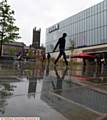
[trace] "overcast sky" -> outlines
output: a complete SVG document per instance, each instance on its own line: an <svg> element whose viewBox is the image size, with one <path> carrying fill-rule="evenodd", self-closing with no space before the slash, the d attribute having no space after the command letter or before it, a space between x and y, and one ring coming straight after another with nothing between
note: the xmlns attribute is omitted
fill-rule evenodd
<svg viewBox="0 0 107 120"><path fill-rule="evenodd" d="M20 36L23 37L19 40L17 40L23 42L27 45L30 45L32 42L32 32L34 27L37 27L38 30L40 27L42 32L41 37L41 43L45 44L45 32L46 28L51 26L56 23L61 21L62 20L66 19L66 18L71 16L85 9L102 1L104 0L7 0L9 5L11 5L11 10L12 8L15 12L16 25L20 28Z"/></svg>

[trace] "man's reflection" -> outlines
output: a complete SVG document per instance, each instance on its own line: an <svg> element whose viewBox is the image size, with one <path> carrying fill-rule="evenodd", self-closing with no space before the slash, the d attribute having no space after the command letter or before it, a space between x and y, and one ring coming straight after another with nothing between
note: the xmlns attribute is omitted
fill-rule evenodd
<svg viewBox="0 0 107 120"><path fill-rule="evenodd" d="M46 76L50 75L49 74L49 61L46 67Z"/></svg>
<svg viewBox="0 0 107 120"><path fill-rule="evenodd" d="M29 97L32 96L36 97L35 96L37 83L37 80L31 79L29 81L28 94Z"/></svg>
<svg viewBox="0 0 107 120"><path fill-rule="evenodd" d="M86 71L86 65L83 65L82 68L82 75L85 75Z"/></svg>
<svg viewBox="0 0 107 120"><path fill-rule="evenodd" d="M29 80L28 92L28 96L30 99L31 96L35 97L36 89L37 84L37 80L35 76L34 69L32 71L32 76L31 76L28 78Z"/></svg>
<svg viewBox="0 0 107 120"><path fill-rule="evenodd" d="M57 79L56 86L55 84L52 80L52 85L54 90L58 90L58 94L60 91L61 89L62 91L62 83L65 76L67 72L68 68L67 66L63 73L61 78L61 76L60 76L55 66L54 69Z"/></svg>
<svg viewBox="0 0 107 120"><path fill-rule="evenodd" d="M29 99L31 96L35 97L35 95L37 88L37 84L38 86L37 81L43 79L44 71L44 65L38 64L34 64L35 65L31 70L31 74L27 76L29 77L27 77L29 81L28 91L28 95Z"/></svg>

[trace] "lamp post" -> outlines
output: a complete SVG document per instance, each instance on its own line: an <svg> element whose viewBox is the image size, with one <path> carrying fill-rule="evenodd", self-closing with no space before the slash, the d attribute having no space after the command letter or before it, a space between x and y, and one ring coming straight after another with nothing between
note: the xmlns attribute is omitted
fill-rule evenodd
<svg viewBox="0 0 107 120"><path fill-rule="evenodd" d="M0 15L1 13L0 20L0 25L1 23L0 28L0 57L1 55L2 43L3 36L2 38L3 34L2 33L2 10L1 12Z"/></svg>
<svg viewBox="0 0 107 120"><path fill-rule="evenodd" d="M1 37L0 40L1 38L0 47L0 58L2 55L2 50L3 38L3 32L0 31L0 35Z"/></svg>
<svg viewBox="0 0 107 120"><path fill-rule="evenodd" d="M0 40L1 38L0 43L0 58L2 55L2 47L4 34L4 29L5 17L4 18L5 15L4 10L5 12L5 8L3 6L3 0L2 1L2 5L1 16L0 20L1 24L0 29Z"/></svg>

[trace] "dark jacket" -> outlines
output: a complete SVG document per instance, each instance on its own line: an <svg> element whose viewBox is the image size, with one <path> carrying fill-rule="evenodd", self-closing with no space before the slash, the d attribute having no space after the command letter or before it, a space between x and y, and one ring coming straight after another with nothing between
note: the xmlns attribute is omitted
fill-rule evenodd
<svg viewBox="0 0 107 120"><path fill-rule="evenodd" d="M54 49L55 50L59 44L59 49L61 50L65 50L65 42L66 42L65 38L61 37L61 39L60 37Z"/></svg>

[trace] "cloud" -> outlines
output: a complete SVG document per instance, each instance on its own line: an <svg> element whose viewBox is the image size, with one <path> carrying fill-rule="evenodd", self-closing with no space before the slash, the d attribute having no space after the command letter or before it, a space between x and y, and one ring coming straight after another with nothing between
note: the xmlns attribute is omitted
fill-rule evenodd
<svg viewBox="0 0 107 120"><path fill-rule="evenodd" d="M45 43L45 29L50 26L56 23L61 21L62 20L75 14L99 2L103 0L8 0L8 2L11 6L13 10L15 10L16 25L17 24L19 28L20 26L20 31L22 38L23 39L19 40L27 44L28 45L32 43L32 31L35 26L37 26L37 28L41 27L42 29L41 42L44 43Z"/></svg>

